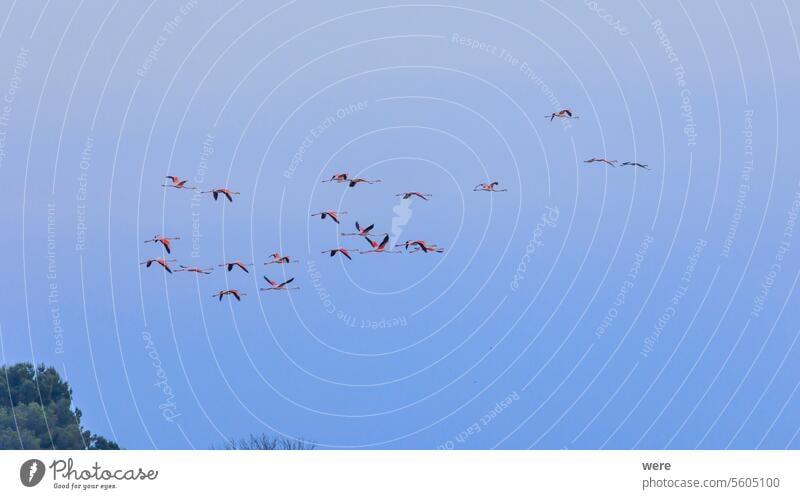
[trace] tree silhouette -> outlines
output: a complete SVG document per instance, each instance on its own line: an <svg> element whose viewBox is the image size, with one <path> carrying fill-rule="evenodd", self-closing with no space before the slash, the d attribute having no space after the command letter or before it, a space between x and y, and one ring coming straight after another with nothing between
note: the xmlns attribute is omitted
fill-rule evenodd
<svg viewBox="0 0 800 499"><path fill-rule="evenodd" d="M41 365L35 368L31 363L21 363L8 366L0 366L0 449L56 449L60 450L81 449L120 449L116 443L83 428L80 422L82 414L78 408L72 409L72 390L54 368Z"/></svg>
<svg viewBox="0 0 800 499"><path fill-rule="evenodd" d="M222 449L227 450L312 450L316 448L316 444L302 439L296 439L285 437L275 437L264 434L255 435L251 434L249 437L240 439L231 439L223 445Z"/></svg>

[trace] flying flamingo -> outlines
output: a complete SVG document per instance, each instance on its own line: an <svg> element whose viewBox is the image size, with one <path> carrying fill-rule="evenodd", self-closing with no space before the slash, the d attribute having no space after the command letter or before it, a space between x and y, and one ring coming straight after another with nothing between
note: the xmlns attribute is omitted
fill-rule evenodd
<svg viewBox="0 0 800 499"><path fill-rule="evenodd" d="M430 252L437 253L444 253L444 248L441 248L437 246L428 246L428 251L425 251L425 253L432 253ZM415 253L418 251L423 251L418 248L416 249L410 250L409 253Z"/></svg>
<svg viewBox="0 0 800 499"><path fill-rule="evenodd" d="M202 269L196 266L188 266L180 265L180 269L176 269L175 272L192 272L202 274L210 274L213 269L214 268Z"/></svg>
<svg viewBox="0 0 800 499"><path fill-rule="evenodd" d="M600 158L594 157L592 158L583 162L585 163L602 162L608 164L609 166L616 167L615 163L617 163L617 160L611 160L604 158Z"/></svg>
<svg viewBox="0 0 800 499"><path fill-rule="evenodd" d="M444 248L431 244L426 245L427 251L423 250L419 247L415 249L410 250L409 253L415 253L422 250L423 252L427 253L429 252L442 253L444 252Z"/></svg>
<svg viewBox="0 0 800 499"><path fill-rule="evenodd" d="M410 246L416 246L416 249L411 252L421 251L420 250L426 253L431 252L435 252L440 253L445 250L434 244L428 243L422 240L408 240L403 243L395 245L395 247L404 247L407 251Z"/></svg>
<svg viewBox="0 0 800 499"><path fill-rule="evenodd" d="M400 251L394 251L386 250L389 239L388 233L384 238L380 244L372 240L368 237L364 237L373 249L359 252L362 254L373 253L397 253Z"/></svg>
<svg viewBox="0 0 800 499"><path fill-rule="evenodd" d="M643 164L636 162L623 162L622 164L621 162L621 166L634 166L650 170L650 169L647 164Z"/></svg>
<svg viewBox="0 0 800 499"><path fill-rule="evenodd" d="M545 116L545 118L549 118L551 122L555 117L567 119L573 118L576 119L580 117L574 116L570 109L564 109Z"/></svg>
<svg viewBox="0 0 800 499"><path fill-rule="evenodd" d="M364 227L360 226L359 222L356 220L355 225L357 232L353 233L341 233L342 236L357 236L380 235L384 235L387 233L375 234L371 234L370 231L374 228L374 224L368 225L370 226Z"/></svg>
<svg viewBox="0 0 800 499"><path fill-rule="evenodd" d="M168 254L172 253L171 252L171 245L170 240L179 240L181 237L169 237L161 235L154 235L152 239L144 241L146 243L151 242L162 243Z"/></svg>
<svg viewBox="0 0 800 499"><path fill-rule="evenodd" d="M212 193L214 200L218 199L219 194L222 194L226 196L231 203L233 200L232 195L239 195L241 192L233 192L226 188L216 188L209 191L203 191L200 193Z"/></svg>
<svg viewBox="0 0 800 499"><path fill-rule="evenodd" d="M323 254L327 253L332 257L339 253L341 254L350 260L352 260L351 256L350 255L350 251L358 251L354 249L338 248L333 248L333 249L322 251Z"/></svg>
<svg viewBox="0 0 800 499"><path fill-rule="evenodd" d="M344 173L340 173L334 174L329 180L325 180L321 181L324 183L329 182L343 182L348 180L349 174L345 172Z"/></svg>
<svg viewBox="0 0 800 499"><path fill-rule="evenodd" d="M294 278L290 278L282 283L279 283L270 279L266 276L263 276L266 281L271 287L265 288L260 288L261 291L277 290L279 291L284 290L288 291L289 290L299 289L299 287L288 288L286 285L294 281Z"/></svg>
<svg viewBox="0 0 800 499"><path fill-rule="evenodd" d="M249 273L247 266L253 264L246 264L238 260L234 261L228 262L218 265L218 267L227 267L227 271L231 271L235 267L239 268L247 273Z"/></svg>
<svg viewBox="0 0 800 499"><path fill-rule="evenodd" d="M174 262L174 259L170 260L166 260L161 258L152 258L140 263L140 264L144 264L148 268L154 263L161 265L168 273L173 273L169 265L169 262Z"/></svg>
<svg viewBox="0 0 800 499"><path fill-rule="evenodd" d="M326 217L330 217L336 224L339 224L339 215L345 214L349 213L345 211L343 212L338 212L331 210L327 210L322 212L312 214L311 216L320 216L323 221Z"/></svg>
<svg viewBox="0 0 800 499"><path fill-rule="evenodd" d="M482 183L477 185L473 190L476 191L504 192L509 189L496 189L500 182L495 181L490 183Z"/></svg>
<svg viewBox="0 0 800 499"><path fill-rule="evenodd" d="M237 301L241 301L241 296L246 296L246 293L241 292L236 289L230 289L226 290L222 290L211 297L219 297L220 302L225 295L230 295L234 297Z"/></svg>
<svg viewBox="0 0 800 499"><path fill-rule="evenodd" d="M287 256L282 255L278 252L268 255L273 258L273 261L265 262L264 265L274 264L278 264L295 263L299 260L294 260Z"/></svg>
<svg viewBox="0 0 800 499"><path fill-rule="evenodd" d="M181 180L178 176L171 175L164 177L171 180L172 184L162 184L163 187L170 187L178 189L186 189L195 190L197 187L188 187L185 185L187 181L186 179Z"/></svg>
<svg viewBox="0 0 800 499"><path fill-rule="evenodd" d="M380 179L374 180L369 180L362 178L353 178L349 180L349 187L353 187L360 183L361 183L373 184L378 183L382 181Z"/></svg>
<svg viewBox="0 0 800 499"><path fill-rule="evenodd" d="M408 199L414 196L418 197L424 200L429 200L427 199L433 195L431 194L425 194L418 192L403 192L405 193L401 193L394 195L399 197L402 196L402 199Z"/></svg>

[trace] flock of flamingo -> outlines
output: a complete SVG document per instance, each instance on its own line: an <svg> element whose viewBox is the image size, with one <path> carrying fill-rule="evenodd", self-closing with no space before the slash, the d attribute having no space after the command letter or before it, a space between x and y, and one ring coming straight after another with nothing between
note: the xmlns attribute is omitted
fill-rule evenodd
<svg viewBox="0 0 800 499"><path fill-rule="evenodd" d="M544 116L552 122L555 118L566 119L578 119L580 116L575 116L570 109L564 109ZM593 163L597 162L602 163L612 167L616 167L618 162L617 160L612 160L602 157L593 157L583 162L585 163ZM620 166L628 166L641 168L649 170L648 165L633 161L627 161L620 164Z"/></svg>
<svg viewBox="0 0 800 499"><path fill-rule="evenodd" d="M386 253L443 253L445 248L422 240L407 240L393 246L389 245L390 236L387 232L377 233L373 232L374 224L363 226L356 220L354 232L342 232L341 236L350 236L363 237L369 245L367 249L357 249L338 247L324 250L320 253L334 257L338 254L350 260L353 254ZM179 265L175 269L171 264L177 260L167 258L172 252L172 241L180 240L179 236L171 237L158 234L143 242L159 244L166 255L150 258L140 263L148 268L156 264L169 273L178 272L192 272L198 274L210 274L214 268L203 268L196 266ZM333 175L322 183L338 183L353 188L360 184L380 184L380 179L373 180L357 177L351 177L349 173L341 172ZM301 288L288 286L294 282L294 276L283 282L276 281L265 275L263 278L268 285L259 291L288 291ZM234 200L233 196L241 194L226 187L219 187L200 193L211 194L216 202L222 194L230 203ZM187 186L187 180L173 175L165 176L170 182L161 186L181 190L197 190L197 187ZM342 215L349 213L345 211L324 210L310 215L324 220L329 219L338 225ZM249 268L254 264L235 260L217 265L230 272L237 269L249 274ZM264 265L297 263L297 259L275 252L268 255L270 259ZM428 201L434 194L416 191L400 192L394 195L405 200L413 198ZM229 295L239 301L247 294L237 289L224 289L211 296L220 300ZM499 181L486 182L474 186L473 191L505 192L509 189L499 189ZM552 122L555 119L578 119L569 108L544 116ZM583 163L602 163L616 168L618 161L600 157L592 157ZM648 165L633 161L625 161L619 165L650 169ZM383 236L380 242L376 242L379 236Z"/></svg>
<svg viewBox="0 0 800 499"><path fill-rule="evenodd" d="M364 226L355 221L355 232L342 232L341 236L352 236L363 237L369 245L367 249L356 249L341 247L326 249L320 253L333 257L338 254L352 261L352 254L419 252L428 253L443 253L445 249L438 245L421 240L407 240L392 247L389 244L389 234L385 232L379 233L373 232L375 224ZM159 244L166 255L150 258L140 263L148 268L156 264L171 274L175 272L192 272L198 274L210 274L214 267L206 268L183 265L173 268L173 264L177 260L166 257L172 253L172 241L180 240L179 236L172 237L158 234L143 242ZM322 181L346 184L351 188L361 184L376 184L382 181L356 177L344 172L332 175L330 179ZM283 282L276 281L266 276L262 276L268 285L259 291L285 291L301 289L288 286L294 282L294 276ZM185 190L197 190L197 187L187 185L187 180L174 175L166 176L170 183L162 184L163 187ZM233 196L241 193L221 187L199 192L206 194L211 194L214 200L219 200L222 194L229 202L233 202ZM322 220L329 219L338 225L342 215L347 215L346 211L325 210L311 215ZM268 255L270 259L264 265L297 263L298 260L277 251ZM240 260L234 260L217 265L229 271L240 270L248 274L252 263L246 263ZM247 294L237 289L224 289L211 296L221 300L227 295L239 301ZM504 192L508 189L498 189L499 182L489 182L476 185L473 191ZM426 201L431 198L433 194L414 191L395 194L403 199L417 198ZM384 237L378 242L380 236Z"/></svg>

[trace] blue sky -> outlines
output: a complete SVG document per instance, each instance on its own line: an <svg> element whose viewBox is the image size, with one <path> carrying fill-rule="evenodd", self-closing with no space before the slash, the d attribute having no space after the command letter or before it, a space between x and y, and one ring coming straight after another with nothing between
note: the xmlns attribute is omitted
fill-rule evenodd
<svg viewBox="0 0 800 499"><path fill-rule="evenodd" d="M798 387L797 238L794 229L800 186L790 149L798 128L796 86L800 56L794 25L798 9L787 2L535 2L407 4L399 2L187 2L0 2L0 165L5 295L0 308L1 361L54 364L72 385L87 426L129 448L209 448L230 438L261 432L308 438L324 448L798 448ZM366 249L366 241L344 236L357 220L394 239L426 239L446 248L443 254L356 254L350 262L319 253L334 246ZM211 275L173 274L138 264L162 251L142 242L157 233L179 236L170 259L215 269ZM241 192L232 204L160 186L173 173L204 189L222 186ZM288 293L259 292L265 270L271 278L294 277L299 290ZM320 181L340 170L383 182L353 187ZM593 156L646 163L651 170L583 163ZM256 264L250 273L225 272L215 266L233 258ZM326 208L344 211L341 227L308 215ZM301 261L281 267L261 265L277 249ZM247 292L241 303L210 297L226 287ZM508 192L472 192L475 184L496 179ZM404 202L393 195L406 191L433 193L431 200ZM579 119L549 121L543 117L568 106Z"/></svg>

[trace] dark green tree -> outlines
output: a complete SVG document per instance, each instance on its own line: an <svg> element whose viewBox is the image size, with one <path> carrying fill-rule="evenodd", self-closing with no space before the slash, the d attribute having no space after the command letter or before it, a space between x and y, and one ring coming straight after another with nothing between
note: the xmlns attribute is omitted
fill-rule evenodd
<svg viewBox="0 0 800 499"><path fill-rule="evenodd" d="M0 449L120 449L116 443L98 435L92 433L81 426L81 410L72 407L72 390L54 368L41 365L35 368L31 363L20 363L8 366L0 366Z"/></svg>

